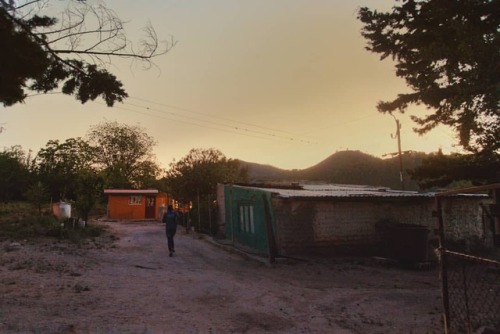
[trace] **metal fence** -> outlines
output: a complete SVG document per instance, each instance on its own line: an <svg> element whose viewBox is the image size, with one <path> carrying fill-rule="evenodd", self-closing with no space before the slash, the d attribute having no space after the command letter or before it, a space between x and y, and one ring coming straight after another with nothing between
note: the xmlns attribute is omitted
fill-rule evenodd
<svg viewBox="0 0 500 334"><path fill-rule="evenodd" d="M500 333L500 264L498 239L499 219L496 212L499 204L500 183L492 185L470 188L436 194L437 215L439 227L439 253L441 269L440 274L442 282L442 291L444 311L444 325L445 333ZM453 196L459 193L482 193L489 194L491 204L482 207L482 225L486 232L483 241L491 247L472 247L447 240L447 223L443 218L442 200L453 200ZM478 256L475 251L488 255Z"/></svg>

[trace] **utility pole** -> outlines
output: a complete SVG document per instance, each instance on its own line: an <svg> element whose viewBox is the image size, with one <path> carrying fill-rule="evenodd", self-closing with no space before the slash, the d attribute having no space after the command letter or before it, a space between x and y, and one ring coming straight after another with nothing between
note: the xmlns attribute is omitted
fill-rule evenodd
<svg viewBox="0 0 500 334"><path fill-rule="evenodd" d="M400 171L399 172L400 176L401 188L403 190L405 190L403 174L403 165L401 147L401 137L400 133L401 125L399 121L395 116L391 114L391 116L395 119L396 123L396 133L395 137L397 138L398 146L399 167ZM395 136L391 135L392 139L393 138Z"/></svg>

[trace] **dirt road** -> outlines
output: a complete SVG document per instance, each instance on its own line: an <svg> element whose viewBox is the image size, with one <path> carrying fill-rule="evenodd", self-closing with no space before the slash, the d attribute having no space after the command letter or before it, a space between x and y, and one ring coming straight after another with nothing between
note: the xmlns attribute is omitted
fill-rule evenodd
<svg viewBox="0 0 500 334"><path fill-rule="evenodd" d="M272 333L441 333L440 313L441 307L438 276L435 270L425 271L407 270L384 266L367 259L349 259L294 261L280 262L272 267L218 247L209 241L179 232L176 237L176 253L173 258L168 257L163 226L157 223L107 223L111 232L120 238L110 247L110 239L101 239L90 245L77 247L54 241L12 247L5 242L0 250L0 333ZM101 249L102 242L109 244Z"/></svg>

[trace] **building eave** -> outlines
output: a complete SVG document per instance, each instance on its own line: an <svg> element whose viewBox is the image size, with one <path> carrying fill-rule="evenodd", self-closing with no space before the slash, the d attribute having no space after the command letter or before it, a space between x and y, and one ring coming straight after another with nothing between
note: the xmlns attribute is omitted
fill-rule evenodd
<svg viewBox="0 0 500 334"><path fill-rule="evenodd" d="M109 195L140 195L157 194L160 192L156 189L144 189L140 190L134 189L104 189L104 194Z"/></svg>

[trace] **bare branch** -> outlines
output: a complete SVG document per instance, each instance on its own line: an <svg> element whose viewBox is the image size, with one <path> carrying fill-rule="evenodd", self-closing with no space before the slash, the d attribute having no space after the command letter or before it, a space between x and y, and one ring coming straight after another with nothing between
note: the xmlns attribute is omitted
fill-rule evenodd
<svg viewBox="0 0 500 334"><path fill-rule="evenodd" d="M115 57L132 59L131 64L137 61L150 68L156 65L152 62L152 58L165 54L176 44L172 37L168 42L160 42L156 33L150 23L143 29L144 37L137 42L136 47L126 34L124 21L119 18L115 12L108 8L104 4L81 0L71 0L67 2L53 1L54 8L61 10L57 20L52 13L46 14L50 0L0 0L2 20L11 21L10 29L29 41L27 45L36 50L39 62L34 62L27 74L16 81L16 73L10 73L15 91L14 95L0 94L1 101L7 106L24 100L26 89L48 92L58 87L59 83L64 83L63 90L64 94L77 94L77 98L84 103L101 95L106 99L107 105L112 106L115 101L120 101L127 95L120 81L106 69ZM20 44L19 49L25 48L32 54L32 50ZM17 10L14 4L25 2ZM69 4L61 9L60 4ZM11 52L10 57L16 57L16 54Z"/></svg>
<svg viewBox="0 0 500 334"><path fill-rule="evenodd" d="M76 22L72 25L67 26L60 29L49 31L45 31L42 33L37 33L35 34L42 35L46 35L46 36L54 34L60 34L66 31L71 31L84 23L84 17L83 17L78 21ZM67 38L67 36L63 36L63 37L58 38L55 40L50 41L50 43L52 43L56 42L65 38Z"/></svg>
<svg viewBox="0 0 500 334"><path fill-rule="evenodd" d="M58 27L41 28L33 32L38 36L46 37L55 36L46 40L46 47L56 54L74 54L83 59L87 58L91 61L102 65L111 61L104 61L101 57L105 56L110 57L114 56L135 59L145 63L147 68L151 67L151 59L157 56L165 54L176 44L172 37L168 42L160 42L155 30L149 22L143 30L144 38L138 41L138 49L136 50L133 43L127 38L123 22L114 11L101 4L93 5L83 2L72 2L62 14Z"/></svg>
<svg viewBox="0 0 500 334"><path fill-rule="evenodd" d="M93 56L91 55L102 56L117 56L127 58L137 58L145 60L149 60L153 56L149 55L143 55L135 53L123 53L112 51L99 52L99 51L74 50L67 50L63 49L59 50L55 49L51 51L57 54L73 54L86 55Z"/></svg>
<svg viewBox="0 0 500 334"><path fill-rule="evenodd" d="M42 1L43 0L34 0L29 2L28 2L16 7L15 6L15 10L18 10L31 5L35 3L38 3ZM1 2L4 3L4 1Z"/></svg>

